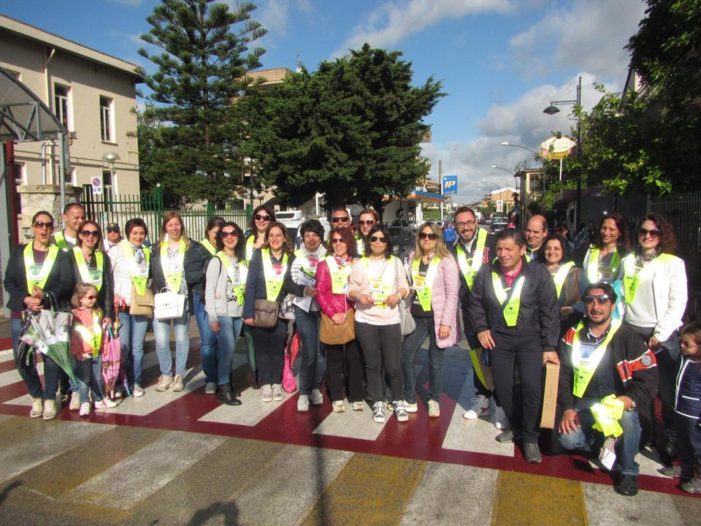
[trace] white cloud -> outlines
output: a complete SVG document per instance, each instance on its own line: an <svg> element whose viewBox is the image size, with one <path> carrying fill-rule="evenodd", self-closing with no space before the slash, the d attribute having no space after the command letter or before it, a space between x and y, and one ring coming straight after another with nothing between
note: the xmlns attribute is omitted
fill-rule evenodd
<svg viewBox="0 0 701 526"><path fill-rule="evenodd" d="M333 58L346 54L349 49L356 49L366 42L377 48L391 48L410 35L420 32L445 20L459 18L472 14L492 12L506 13L513 9L511 0L410 0L406 1L386 1L380 4L367 18L364 24L355 27L352 33L332 55Z"/></svg>
<svg viewBox="0 0 701 526"><path fill-rule="evenodd" d="M144 0L110 0L111 2L120 4L132 7L137 7L141 5L146 1Z"/></svg>
<svg viewBox="0 0 701 526"><path fill-rule="evenodd" d="M253 14L253 18L262 24L265 29L271 34L282 36L286 35L288 31L288 24L291 17L290 12L293 10L308 12L312 10L311 0L266 0L258 3L258 8ZM233 0L228 0L229 5L234 9L237 2Z"/></svg>
<svg viewBox="0 0 701 526"><path fill-rule="evenodd" d="M561 67L576 68L588 71L600 77L610 79L625 76L630 55L624 48L630 36L637 31L638 24L644 13L644 3L639 0L576 0L562 8L552 7L543 18L527 29L513 37L509 43L514 54L514 64L529 76L543 75Z"/></svg>

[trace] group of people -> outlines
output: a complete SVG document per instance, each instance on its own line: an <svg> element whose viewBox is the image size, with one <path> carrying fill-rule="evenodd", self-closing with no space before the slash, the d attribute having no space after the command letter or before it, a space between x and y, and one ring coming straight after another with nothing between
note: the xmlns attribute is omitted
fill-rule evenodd
<svg viewBox="0 0 701 526"><path fill-rule="evenodd" d="M559 233L550 233L545 216L533 215L523 231L508 227L494 235L479 228L474 210L460 206L452 218L458 239L446 245L440 226L427 222L418 227L415 249L404 262L394 254L389 230L373 209L362 209L355 225L346 207L333 208L328 236L318 220L306 220L297 232L302 244L296 251L288 231L268 205L254 209L247 237L238 224L213 216L199 241L187 236L180 214L165 213L159 240L150 247L145 244L149 229L141 218L127 220L122 240L119 225L109 224L106 240L97 222L86 220L83 206L73 202L63 210L63 231L54 233L54 218L47 212L38 212L32 219L33 240L12 252L5 275L14 349L17 357L24 316L53 304L74 312L70 349L76 359L77 385L61 381L60 367L44 356L44 385L34 368L19 368L33 401L30 416L51 419L57 415L56 392L60 392L81 415L88 416L92 406L109 408L116 403L104 394L99 378L99 336L107 326L118 327L128 382L127 395L144 396L142 373L145 335L152 322L160 373L155 391L183 391L186 382L190 315L195 314L206 393L231 406L242 405L231 375L237 338L245 338L252 387L259 388L262 402L283 401L282 376L291 319L300 338L298 412L324 403L324 385L334 412L363 411L369 401L373 421L383 423L391 411L401 423L420 408L414 364L417 354L428 339L428 417L440 417L444 352L461 340L461 322L469 351L467 385L472 399L463 416L471 421L491 411L499 442L520 441L527 462L541 463L540 449L543 367L547 362L560 365L556 439L562 447L597 456L603 450L612 459L616 491L633 496L638 490L636 454L654 430L653 402L657 392L662 403L667 474L681 476L683 490L701 493L701 324L681 325L688 295L684 262L676 256L673 230L663 218L651 213L641 221L631 244L626 219L615 211L602 217L597 238L582 257L572 253L570 242ZM158 294L172 302L164 316ZM170 349L171 329L175 332L175 364ZM681 454L681 470L671 462Z"/></svg>

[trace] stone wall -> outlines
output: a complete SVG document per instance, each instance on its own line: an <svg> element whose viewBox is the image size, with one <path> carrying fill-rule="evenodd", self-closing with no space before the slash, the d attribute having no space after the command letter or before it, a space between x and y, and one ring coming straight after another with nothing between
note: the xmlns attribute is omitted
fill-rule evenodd
<svg viewBox="0 0 701 526"><path fill-rule="evenodd" d="M56 232L61 226L61 219L62 215L60 193L60 187L57 185L21 185L17 190L21 197L21 212L19 220L19 235L21 243L29 241L31 237L31 219L36 212L44 210L52 214L56 223ZM81 189L67 184L66 191L66 203L77 202L81 194Z"/></svg>

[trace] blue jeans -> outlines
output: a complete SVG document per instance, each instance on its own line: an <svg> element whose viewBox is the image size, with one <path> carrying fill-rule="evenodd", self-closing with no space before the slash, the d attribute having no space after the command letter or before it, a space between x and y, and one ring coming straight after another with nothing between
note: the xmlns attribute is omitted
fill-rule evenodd
<svg viewBox="0 0 701 526"><path fill-rule="evenodd" d="M318 311L307 312L295 305L294 304L295 322L301 339L300 364L299 372L300 376L300 382L299 391L301 395L310 395L313 389L318 389L325 373L326 366L325 359L321 353L321 344L319 338L319 333L320 315Z"/></svg>
<svg viewBox="0 0 701 526"><path fill-rule="evenodd" d="M442 390L442 368L444 356L444 351L437 347L434 326L434 319L430 317L415 317L416 327L415 331L405 337L402 346L401 359L403 379L404 399L409 403L416 403L416 381L414 369L415 356L428 336L429 339L428 355L429 361L429 400L438 401Z"/></svg>
<svg viewBox="0 0 701 526"><path fill-rule="evenodd" d="M121 326L119 334L121 345L122 358L125 362L129 362L131 366L127 368L127 374L131 383L141 385L142 378L144 347L144 342L148 326L149 317L141 316L135 316L131 315L127 312L120 312L119 315Z"/></svg>
<svg viewBox="0 0 701 526"><path fill-rule="evenodd" d="M215 365L216 377L216 383L219 385L229 384L231 380L231 372L237 339L241 331L242 319L238 317L219 316L218 318L220 329L217 334L210 330L216 339L216 344L214 348L216 351L213 361Z"/></svg>
<svg viewBox="0 0 701 526"><path fill-rule="evenodd" d="M197 324L200 336L200 353L202 366L207 382L221 383L216 380L220 376L218 372L218 354L217 346L219 339L209 326L209 321L202 295L198 293L193 293L193 309Z"/></svg>
<svg viewBox="0 0 701 526"><path fill-rule="evenodd" d="M58 365L49 357L42 355L42 359L44 363L44 380L45 384L43 389L35 364L33 362L29 368L25 368L18 363L18 357L20 338L22 331L22 319L11 318L11 335L14 359L19 373L27 388L32 398L42 398L46 400L51 400L55 399L58 386L58 380L60 369ZM37 350L34 354L40 354Z"/></svg>
<svg viewBox="0 0 701 526"><path fill-rule="evenodd" d="M559 434L558 439L563 448L570 450L578 450L593 453L597 452L603 443L604 438L600 431L593 430L594 418L589 408L601 400L591 398L577 399L575 405L581 426L577 431L567 434ZM635 457L639 450L641 431L638 410L624 411L623 416L619 422L623 430L623 434L616 441L616 464L614 468L624 475L638 476L639 466L635 461Z"/></svg>
<svg viewBox="0 0 701 526"><path fill-rule="evenodd" d="M89 402L89 390L92 389L95 401L99 401L103 399L101 371L101 359L98 355L98 358L90 358L83 360L77 360L76 367L76 375L78 379L78 390L81 404Z"/></svg>
<svg viewBox="0 0 701 526"><path fill-rule="evenodd" d="M183 376L185 372L189 350L189 312L185 311L180 318L169 320L158 320L154 318L153 325L157 355L160 368L160 374L164 376L172 376L172 358L170 348L170 328L172 323L175 335L175 375Z"/></svg>

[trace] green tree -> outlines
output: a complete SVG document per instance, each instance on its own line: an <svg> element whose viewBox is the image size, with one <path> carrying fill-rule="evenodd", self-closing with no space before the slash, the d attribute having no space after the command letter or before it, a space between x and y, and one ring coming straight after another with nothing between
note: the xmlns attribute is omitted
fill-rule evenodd
<svg viewBox="0 0 701 526"><path fill-rule="evenodd" d="M232 101L243 88L245 73L260 66L259 58L264 52L260 47L249 51L248 45L265 34L265 30L249 17L256 6L251 3L239 3L234 11L225 4L206 0L163 0L147 19L152 28L140 38L158 51L150 52L143 48L138 52L158 67L153 74L142 73L149 91L140 124L140 155L142 166L141 175L148 185L160 183L171 207L205 199L219 204L230 195L235 182L241 179L242 164L237 153L237 134L231 131ZM241 29L233 33L233 26Z"/></svg>
<svg viewBox="0 0 701 526"><path fill-rule="evenodd" d="M371 204L381 211L383 195L405 195L413 189L417 181L428 173L428 166L420 157L419 145L430 127L422 121L442 96L439 83L430 78L421 87L413 87L411 64L400 60L401 53L375 49L366 44L359 50L351 51L349 56L321 63L318 70L312 73L302 69L273 90L254 90L237 104L239 120L247 124L249 137L242 149L252 159L251 170L268 185L276 187L276 194L284 204L299 205L320 192L325 193L327 205L358 202L364 205Z"/></svg>

